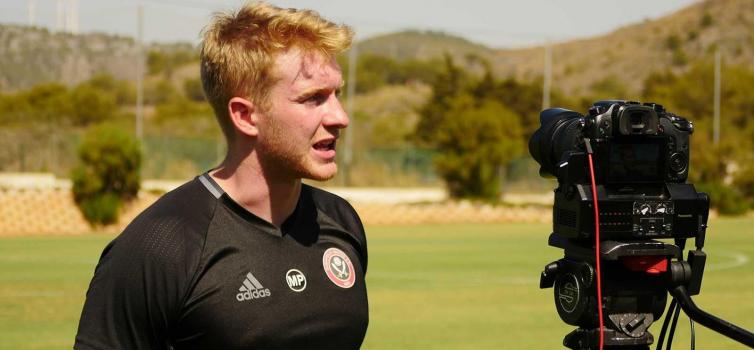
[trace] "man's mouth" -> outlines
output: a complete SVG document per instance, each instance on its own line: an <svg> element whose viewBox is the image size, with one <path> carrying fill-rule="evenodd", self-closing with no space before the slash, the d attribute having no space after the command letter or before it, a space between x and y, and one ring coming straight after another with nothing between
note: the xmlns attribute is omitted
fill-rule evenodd
<svg viewBox="0 0 754 350"><path fill-rule="evenodd" d="M313 147L315 150L322 151L328 151L335 150L336 140L334 139L328 139L330 140L325 140L315 143Z"/></svg>

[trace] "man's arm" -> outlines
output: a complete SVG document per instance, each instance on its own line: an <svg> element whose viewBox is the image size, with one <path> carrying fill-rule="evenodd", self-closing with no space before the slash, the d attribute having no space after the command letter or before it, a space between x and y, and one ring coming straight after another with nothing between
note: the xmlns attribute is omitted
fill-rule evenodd
<svg viewBox="0 0 754 350"><path fill-rule="evenodd" d="M178 318L196 267L201 249L202 240L197 238L196 227L191 227L190 223L176 217L162 217L155 219L143 214L136 220L117 238L104 249L88 291L75 342L74 349L169 349L171 328Z"/></svg>

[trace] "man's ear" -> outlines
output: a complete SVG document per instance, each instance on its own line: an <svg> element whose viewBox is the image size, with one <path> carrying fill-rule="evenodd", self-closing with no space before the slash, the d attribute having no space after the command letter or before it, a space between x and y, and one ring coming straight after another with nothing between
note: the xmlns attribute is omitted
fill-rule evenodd
<svg viewBox="0 0 754 350"><path fill-rule="evenodd" d="M228 103L228 113L236 131L244 135L255 137L258 135L258 127L257 123L259 118L259 114L260 110L249 100L239 97L232 97Z"/></svg>

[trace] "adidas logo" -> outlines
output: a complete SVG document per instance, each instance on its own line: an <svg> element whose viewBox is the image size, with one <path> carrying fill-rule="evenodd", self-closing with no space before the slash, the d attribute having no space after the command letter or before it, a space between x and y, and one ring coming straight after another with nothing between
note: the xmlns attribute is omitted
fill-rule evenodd
<svg viewBox="0 0 754 350"><path fill-rule="evenodd" d="M239 288L239 292L236 296L237 300L241 301L262 298L270 296L272 294L268 288L264 288L258 280L249 272L243 282L243 285Z"/></svg>

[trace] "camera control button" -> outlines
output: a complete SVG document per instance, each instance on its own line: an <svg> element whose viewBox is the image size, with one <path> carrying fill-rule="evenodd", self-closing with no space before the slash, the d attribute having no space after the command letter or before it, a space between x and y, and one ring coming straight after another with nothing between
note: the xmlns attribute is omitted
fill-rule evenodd
<svg viewBox="0 0 754 350"><path fill-rule="evenodd" d="M680 153L673 153L670 157L670 159L669 166L671 170L677 173L680 173L686 170L687 164L686 160L684 155Z"/></svg>

